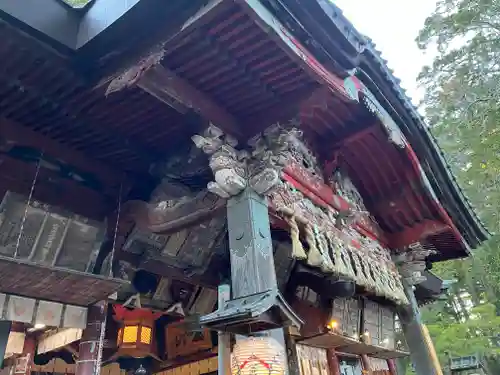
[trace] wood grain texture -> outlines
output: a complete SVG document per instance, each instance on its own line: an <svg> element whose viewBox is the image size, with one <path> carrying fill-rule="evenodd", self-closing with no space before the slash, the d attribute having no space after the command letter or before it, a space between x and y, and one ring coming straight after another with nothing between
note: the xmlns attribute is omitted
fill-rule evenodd
<svg viewBox="0 0 500 375"><path fill-rule="evenodd" d="M262 292L272 289L277 289L277 284L269 219L267 201L248 188L243 193L228 200L227 213L230 250L232 294L233 299L244 296Z"/></svg>
<svg viewBox="0 0 500 375"><path fill-rule="evenodd" d="M19 295L34 298L83 306L87 306L107 297L128 283L122 280L114 279L110 279L100 276L65 269L41 266L22 261L0 256L0 291L6 293Z"/></svg>

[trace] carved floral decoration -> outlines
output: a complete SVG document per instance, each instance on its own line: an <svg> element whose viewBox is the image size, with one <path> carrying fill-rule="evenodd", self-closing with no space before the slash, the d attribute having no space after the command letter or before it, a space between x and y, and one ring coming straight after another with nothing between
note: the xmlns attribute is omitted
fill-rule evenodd
<svg viewBox="0 0 500 375"><path fill-rule="evenodd" d="M351 279L376 295L392 300L399 304L407 304L408 300L405 295L400 276L394 263L391 259L389 250L382 247L377 241L363 236L351 227L340 230L335 227L335 213L333 209L326 209L316 205L299 191L293 188L288 182L282 181L269 197L271 205L289 224L292 243L292 256L297 259L303 259L311 266L320 268L324 273L336 273ZM307 245L307 252L303 245L303 240Z"/></svg>
<svg viewBox="0 0 500 375"><path fill-rule="evenodd" d="M416 285L421 283L427 279L422 273L426 268L426 258L436 252L431 249L426 249L419 242L411 245L400 253L395 256L394 260L398 268L400 273L409 285Z"/></svg>
<svg viewBox="0 0 500 375"><path fill-rule="evenodd" d="M201 135L192 136L195 145L209 155L209 163L214 175L214 180L207 185L208 190L226 199L238 194L248 186L269 198L270 205L289 225L292 244L292 257L304 260L311 266L317 267L326 273L336 273L349 278L379 296L387 298L399 304L407 304L408 300L405 295L400 276L390 256L389 250L384 248L376 241L361 235L350 223L340 230L337 225L339 213L332 206L320 207L284 179L284 172L291 174L306 185L308 189L318 191L325 188L324 178L315 157L302 140L300 130L294 128L288 129L279 125L273 125L249 141L251 152L236 149L237 141L212 125ZM344 189L346 195L359 211L365 211L361 198L351 182L351 190L339 185L338 190ZM307 251L303 245L303 242L307 243Z"/></svg>

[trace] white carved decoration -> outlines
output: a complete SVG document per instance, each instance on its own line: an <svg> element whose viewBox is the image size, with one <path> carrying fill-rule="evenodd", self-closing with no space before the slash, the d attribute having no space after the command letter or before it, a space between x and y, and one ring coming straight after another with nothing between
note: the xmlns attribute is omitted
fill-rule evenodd
<svg viewBox="0 0 500 375"><path fill-rule="evenodd" d="M421 274L426 268L426 258L436 252L430 249L426 249L419 243L415 243L393 258L399 269L400 273L408 285L417 285L425 281L426 277Z"/></svg>
<svg viewBox="0 0 500 375"><path fill-rule="evenodd" d="M234 138L224 134L219 128L212 125L201 135L193 135L192 139L196 146L204 151L210 158L209 164L214 174L215 181L210 182L207 186L209 191L224 198L228 198L238 194L246 188L247 184L247 169L246 165L248 154L244 151L239 151L235 149L237 142Z"/></svg>
<svg viewBox="0 0 500 375"><path fill-rule="evenodd" d="M251 149L251 153L236 149L237 143L236 139L223 133L222 130L212 125L201 135L193 135L192 139L196 146L204 151L210 158L209 164L214 174L214 181L207 186L210 191L224 198L228 198L238 194L248 186L260 195L269 194L280 181L281 170L292 160L306 167L315 175L321 175L314 157L305 145L300 139L302 133L296 129L286 129L279 125L275 124L251 139L248 143Z"/></svg>

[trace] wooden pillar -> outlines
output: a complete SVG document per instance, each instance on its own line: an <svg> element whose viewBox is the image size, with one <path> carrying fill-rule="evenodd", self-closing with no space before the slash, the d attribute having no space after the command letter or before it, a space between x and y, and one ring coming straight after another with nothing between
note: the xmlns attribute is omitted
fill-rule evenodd
<svg viewBox="0 0 500 375"><path fill-rule="evenodd" d="M394 359L388 359L387 362L389 370L389 374L392 375L398 375L397 369L396 368L396 364ZM404 375L403 373L402 375Z"/></svg>
<svg viewBox="0 0 500 375"><path fill-rule="evenodd" d="M288 364L288 375L301 375L298 355L297 351L297 347L295 341L289 332L285 331L285 337L284 335L286 346L286 356Z"/></svg>
<svg viewBox="0 0 500 375"><path fill-rule="evenodd" d="M11 328L11 322L9 321L0 321L0 368L4 367L3 366L3 362L7 346L9 336Z"/></svg>
<svg viewBox="0 0 500 375"><path fill-rule="evenodd" d="M265 197L260 196L248 187L240 194L229 199L227 206L227 216L230 252L231 274L231 291L233 299L250 295L278 288L276 277L267 201Z"/></svg>
<svg viewBox="0 0 500 375"><path fill-rule="evenodd" d="M230 252L231 274L231 293L233 299L273 290L278 290L274 260L274 256L269 218L267 198L258 194L252 188L246 188L242 193L229 199L227 206L227 216ZM286 349L284 329L280 328L260 333L262 335L267 335L272 337ZM241 339L237 335L236 340ZM286 372L290 371L287 367Z"/></svg>
<svg viewBox="0 0 500 375"><path fill-rule="evenodd" d="M328 363L330 371L330 375L341 375L340 372L340 366L339 362L338 357L334 349L328 349L327 351L327 355Z"/></svg>
<svg viewBox="0 0 500 375"><path fill-rule="evenodd" d="M103 343L106 322L107 306L107 301L101 301L88 308L87 325L83 332L79 348L79 357L76 363L76 375L99 375L101 370L101 366Z"/></svg>
<svg viewBox="0 0 500 375"><path fill-rule="evenodd" d="M24 341L23 352L20 357L16 359L16 368L20 371L16 371L16 375L31 375L31 369L33 365L34 356L36 353L36 338L32 335L27 334Z"/></svg>
<svg viewBox="0 0 500 375"><path fill-rule="evenodd" d="M364 373L364 374L369 375L373 374L372 373L372 371L370 361L367 355L366 354L362 354L361 356L361 360Z"/></svg>
<svg viewBox="0 0 500 375"><path fill-rule="evenodd" d="M231 345L230 334L222 331L218 333L218 375L231 375ZM224 303L230 299L230 286L226 284L218 286L218 307L223 306Z"/></svg>
<svg viewBox="0 0 500 375"><path fill-rule="evenodd" d="M428 339L425 334L423 327L419 308L413 291L413 287L404 282L405 292L410 302L410 308L399 314L401 319L402 327L406 341L410 351L411 359L417 375L443 375L440 366L434 361L435 355L431 352L432 348L427 343Z"/></svg>

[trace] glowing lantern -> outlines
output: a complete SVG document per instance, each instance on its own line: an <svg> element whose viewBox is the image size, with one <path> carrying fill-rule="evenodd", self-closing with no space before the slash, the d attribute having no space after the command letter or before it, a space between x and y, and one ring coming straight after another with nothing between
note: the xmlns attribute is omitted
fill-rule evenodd
<svg viewBox="0 0 500 375"><path fill-rule="evenodd" d="M145 357L156 357L156 347L154 337L154 330L155 320L160 317L163 313L156 313L148 309L138 308L132 310L120 305L114 305L114 318L120 325L117 342L118 352L117 354L122 357L144 358Z"/></svg>
<svg viewBox="0 0 500 375"><path fill-rule="evenodd" d="M285 369L286 361L284 348L274 339L270 337L250 337L237 342L233 349L232 362L232 375L281 375L285 374Z"/></svg>

